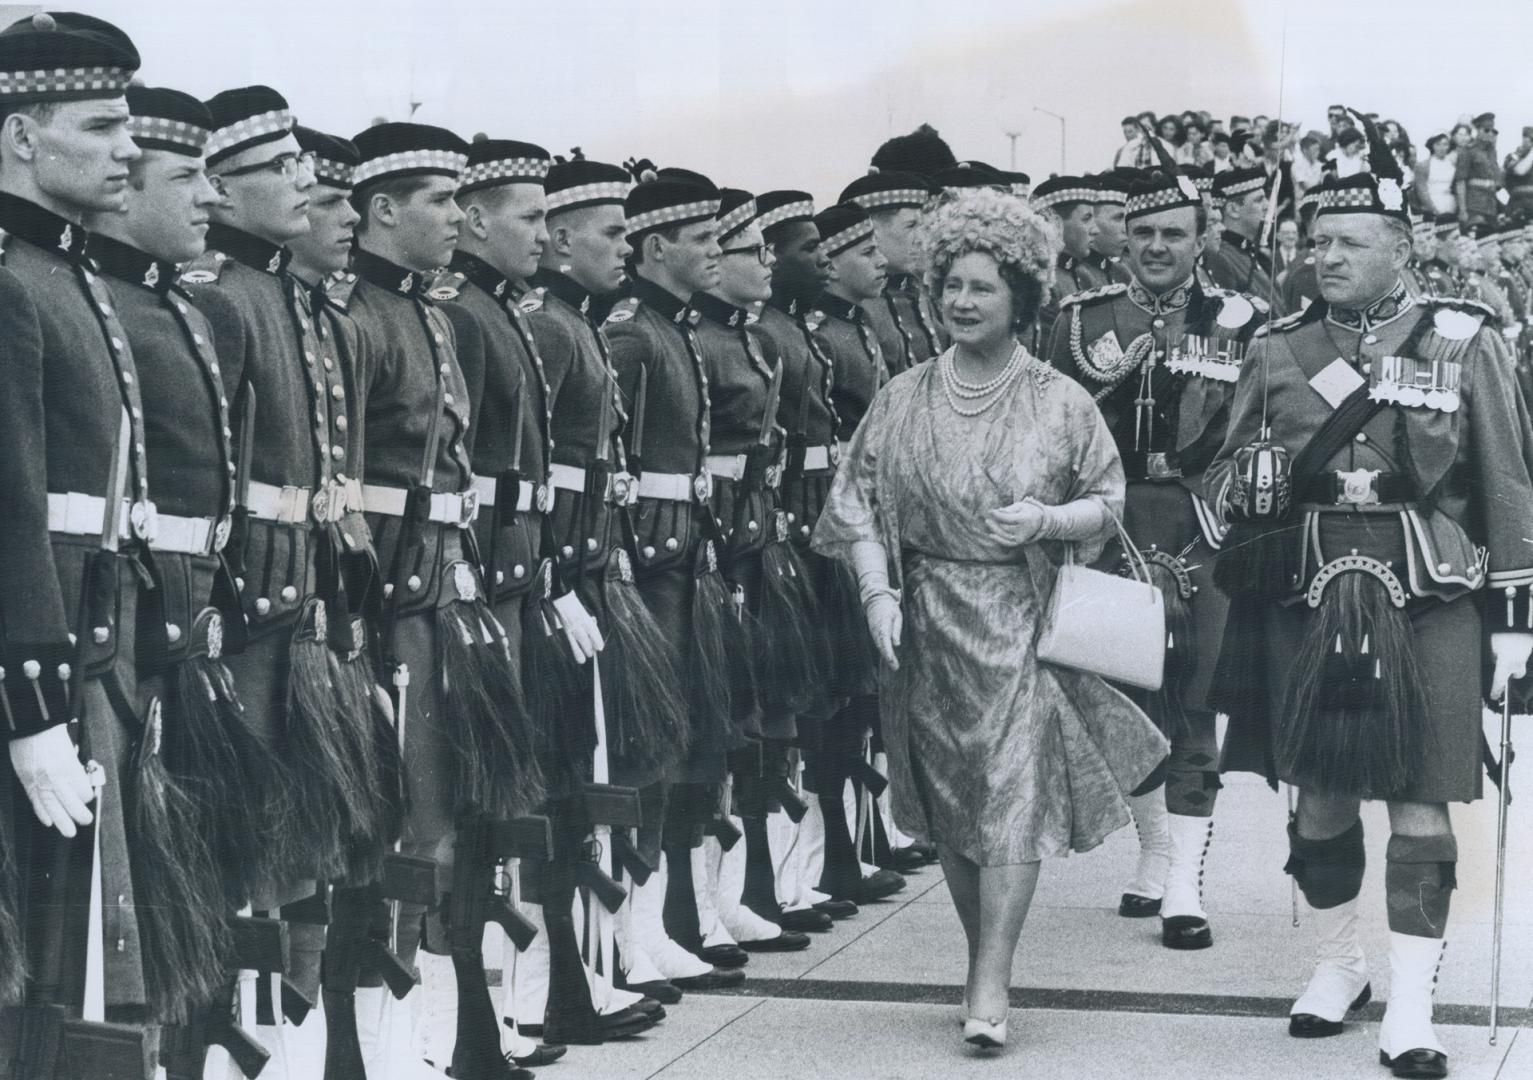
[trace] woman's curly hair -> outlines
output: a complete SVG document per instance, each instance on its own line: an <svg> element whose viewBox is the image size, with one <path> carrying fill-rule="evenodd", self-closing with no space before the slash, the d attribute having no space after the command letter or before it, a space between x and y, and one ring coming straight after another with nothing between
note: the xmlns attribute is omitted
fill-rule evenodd
<svg viewBox="0 0 1533 1080"><path fill-rule="evenodd" d="M993 257L1013 295L1014 326L1019 332L1031 324L1052 281L1057 256L1063 245L1057 220L1033 210L1022 198L990 188L957 189L938 200L924 212L918 243L926 257L933 294L940 298L942 283L958 258L977 251Z"/></svg>

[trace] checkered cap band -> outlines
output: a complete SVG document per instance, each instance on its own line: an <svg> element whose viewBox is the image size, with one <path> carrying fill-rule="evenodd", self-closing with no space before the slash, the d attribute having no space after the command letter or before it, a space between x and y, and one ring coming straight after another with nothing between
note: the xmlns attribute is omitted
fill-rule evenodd
<svg viewBox="0 0 1533 1080"><path fill-rule="evenodd" d="M547 208L550 212L578 205L611 202L622 203L626 198L633 185L625 182L611 181L576 186L549 193L547 199Z"/></svg>
<svg viewBox="0 0 1533 1080"><path fill-rule="evenodd" d="M718 199L713 199L668 206L630 216L627 220L627 233L631 235L658 227L709 219L717 216L721 203Z"/></svg>
<svg viewBox="0 0 1533 1080"><path fill-rule="evenodd" d="M1035 210L1048 209L1064 203L1079 202L1095 203L1102 201L1100 191L1094 188L1080 187L1082 188L1065 188L1032 197L1032 205Z"/></svg>
<svg viewBox="0 0 1533 1080"><path fill-rule="evenodd" d="M163 144L173 144L193 154L200 154L212 136L209 130L201 126L161 117L133 115L128 120L128 133L137 143L152 142Z"/></svg>
<svg viewBox="0 0 1533 1080"><path fill-rule="evenodd" d="M316 180L334 187L350 188L354 186L354 177L356 167L347 163L335 161L316 155L314 165Z"/></svg>
<svg viewBox="0 0 1533 1080"><path fill-rule="evenodd" d="M551 162L546 159L520 157L481 162L470 166L463 172L462 181L464 186L485 184L500 180L513 181L540 182L546 178Z"/></svg>
<svg viewBox="0 0 1533 1080"><path fill-rule="evenodd" d="M1349 187L1346 188L1323 190L1318 193L1317 202L1319 211L1372 210L1378 208L1375 192L1369 187Z"/></svg>
<svg viewBox="0 0 1533 1080"><path fill-rule="evenodd" d="M295 123L290 112L284 109L269 111L245 118L213 132L208 139L205 149L209 158L226 153L245 144L262 141L291 130Z"/></svg>
<svg viewBox="0 0 1533 1080"><path fill-rule="evenodd" d="M1128 200L1128 194L1123 191L1103 188L1097 192L1093 201L1098 204L1105 204L1109 203L1122 205L1126 205Z"/></svg>
<svg viewBox="0 0 1533 1080"><path fill-rule="evenodd" d="M788 203L767 212L759 218L758 224L764 229L792 220L811 220L814 216L814 207L812 201L805 201Z"/></svg>
<svg viewBox="0 0 1533 1080"><path fill-rule="evenodd" d="M1188 206L1195 205L1179 187L1165 187L1127 197L1125 204L1126 216L1137 216L1179 206Z"/></svg>
<svg viewBox="0 0 1533 1080"><path fill-rule="evenodd" d="M391 174L420 171L428 171L458 176L463 172L467 159L465 154L442 150L416 149L391 153L363 162L354 169L353 183L359 186L368 181Z"/></svg>
<svg viewBox="0 0 1533 1080"><path fill-rule="evenodd" d="M718 224L721 237L727 237L749 225L758 216L756 199L751 199L727 213L719 217Z"/></svg>
<svg viewBox="0 0 1533 1080"><path fill-rule="evenodd" d="M1213 177L1195 176L1193 179L1195 189L1201 193L1211 193L1214 182Z"/></svg>
<svg viewBox="0 0 1533 1080"><path fill-rule="evenodd" d="M98 93L107 96L125 91L134 73L131 69L100 66L94 67L24 71L0 71L0 101L13 97L51 94L64 95Z"/></svg>
<svg viewBox="0 0 1533 1080"><path fill-rule="evenodd" d="M1256 190L1263 189L1266 185L1266 180L1262 178L1253 178L1248 180L1231 184L1221 189L1218 197L1225 198L1234 198Z"/></svg>
<svg viewBox="0 0 1533 1080"><path fill-rule="evenodd" d="M873 235L873 227L871 222L864 221L831 236L823 239L823 245L828 255L836 255L862 242Z"/></svg>
<svg viewBox="0 0 1533 1080"><path fill-rule="evenodd" d="M924 206L930 196L926 191L916 188L910 188L871 192L856 196L850 201L870 212L879 209L894 206L910 206L919 207Z"/></svg>

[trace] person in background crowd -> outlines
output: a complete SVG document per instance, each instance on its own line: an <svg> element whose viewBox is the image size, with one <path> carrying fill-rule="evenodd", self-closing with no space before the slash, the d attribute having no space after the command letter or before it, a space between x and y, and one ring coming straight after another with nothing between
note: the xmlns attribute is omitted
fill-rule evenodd
<svg viewBox="0 0 1533 1080"><path fill-rule="evenodd" d="M1430 219L1445 215L1456 216L1457 204L1453 181L1457 163L1452 155L1453 143L1447 133L1437 133L1428 138L1426 144L1427 156L1417 161L1413 169L1415 182L1412 186L1412 198L1419 212Z"/></svg>
<svg viewBox="0 0 1533 1080"><path fill-rule="evenodd" d="M1494 113L1485 112L1474 118L1475 141L1460 151L1454 176L1454 185L1460 229L1466 232L1494 223L1500 209L1496 194L1502 183L1501 164L1496 155L1495 143L1496 131Z"/></svg>
<svg viewBox="0 0 1533 1080"><path fill-rule="evenodd" d="M1509 197L1507 209L1511 214L1525 219L1533 216L1533 126L1523 126L1521 143L1505 158L1503 165L1504 184Z"/></svg>
<svg viewBox="0 0 1533 1080"><path fill-rule="evenodd" d="M1299 154L1295 156L1290 164L1290 172L1297 197L1302 199L1305 193L1320 183L1323 178L1323 167L1320 155L1322 144L1321 137L1310 133L1299 140Z"/></svg>
<svg viewBox="0 0 1533 1080"><path fill-rule="evenodd" d="M1362 133L1355 128L1348 128L1337 136L1336 147L1331 158L1335 166L1335 177L1340 178L1348 178L1366 170L1367 166L1365 139Z"/></svg>
<svg viewBox="0 0 1533 1080"><path fill-rule="evenodd" d="M1217 131L1210 138L1210 162L1216 174L1234 167L1232 156L1230 136L1222 131Z"/></svg>

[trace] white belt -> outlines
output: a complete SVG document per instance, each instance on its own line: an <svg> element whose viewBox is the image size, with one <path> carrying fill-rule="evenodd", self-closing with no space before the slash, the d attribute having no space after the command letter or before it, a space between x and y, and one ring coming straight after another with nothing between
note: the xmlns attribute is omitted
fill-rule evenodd
<svg viewBox="0 0 1533 1080"><path fill-rule="evenodd" d="M101 535L104 523L106 498L73 492L65 494L47 493L48 531L71 535ZM128 520L128 500L121 500L118 511L118 536L125 539L132 537Z"/></svg>
<svg viewBox="0 0 1533 1080"><path fill-rule="evenodd" d="M477 518L479 500L478 490L472 488L463 492L433 493L430 498L429 521L465 528ZM397 517L405 514L410 492L405 489L362 484L363 510L372 513L378 513Z"/></svg>
<svg viewBox="0 0 1533 1080"><path fill-rule="evenodd" d="M748 457L745 453L735 455L708 455L705 460L706 468L711 475L736 481L743 479L746 469Z"/></svg>
<svg viewBox="0 0 1533 1080"><path fill-rule="evenodd" d="M851 443L851 440L838 440L837 445L838 455L838 459L844 459L849 455Z"/></svg>
<svg viewBox="0 0 1533 1080"><path fill-rule="evenodd" d="M638 484L638 497L678 502L691 502L698 491L697 478L687 474L656 473L646 472L640 476Z"/></svg>
<svg viewBox="0 0 1533 1080"><path fill-rule="evenodd" d="M803 471L817 471L829 469L831 465L829 447L822 445L805 447L803 466Z"/></svg>
<svg viewBox="0 0 1533 1080"><path fill-rule="evenodd" d="M159 513L150 502L133 503L123 499L118 506L117 536L124 540L138 537L148 541L153 550L173 553L205 555L222 549L228 538L228 523L212 518L186 517ZM47 498L49 531L63 534L101 536L107 499L81 493L48 493Z"/></svg>
<svg viewBox="0 0 1533 1080"><path fill-rule="evenodd" d="M293 485L278 486L255 481L249 484L244 503L250 517L284 524L302 524L312 520L321 523L338 522L348 510L359 511L363 508L362 486L359 480L349 479L344 482L331 481L317 491Z"/></svg>
<svg viewBox="0 0 1533 1080"><path fill-rule="evenodd" d="M585 493L587 484L587 470L579 467L556 464L550 464L550 484L552 489L561 489ZM631 505L641 492L627 472L609 474L603 498L618 505ZM551 489L550 493L550 509L553 502Z"/></svg>
<svg viewBox="0 0 1533 1080"><path fill-rule="evenodd" d="M228 539L228 527L221 522L211 518L187 517L158 513L155 534L150 542L151 548L156 551L195 555L208 555L222 549Z"/></svg>
<svg viewBox="0 0 1533 1080"><path fill-rule="evenodd" d="M549 468L550 472L550 483L554 488L580 492L584 492L586 485L586 470L578 467L558 464L551 464Z"/></svg>
<svg viewBox="0 0 1533 1080"><path fill-rule="evenodd" d="M535 484L526 480L520 480L518 484L515 512L528 513L536 504L543 513L551 513L555 502L554 492L553 488ZM477 493L480 506L495 506L498 483L493 477L475 476L472 481L472 488ZM545 493L541 501L537 499L540 490Z"/></svg>

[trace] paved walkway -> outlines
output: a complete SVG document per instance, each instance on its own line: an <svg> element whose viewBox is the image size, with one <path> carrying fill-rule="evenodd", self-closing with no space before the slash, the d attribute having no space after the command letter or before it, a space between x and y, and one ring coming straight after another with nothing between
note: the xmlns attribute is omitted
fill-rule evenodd
<svg viewBox="0 0 1533 1080"><path fill-rule="evenodd" d="M1306 927L1292 925L1284 832L1286 803L1253 777L1230 777L1220 802L1206 882L1216 944L1208 951L1177 954L1158 945L1158 920L1124 920L1116 915L1117 899L1137 851L1131 828L1121 831L1093 853L1047 863L1016 958L1009 1047L992 1061L964 1049L954 1020L964 974L963 936L936 866L919 872L894 902L870 905L798 954L753 956L745 990L729 995L690 994L646 1037L595 1048L572 1047L564 1061L540 1071L547 1080L892 1078L1000 1074L1060 1078L1388 1077L1377 1063L1376 1030L1388 992L1382 873L1387 827L1381 806L1366 810L1369 862L1362 907L1377 1000L1342 1037L1309 1041L1287 1038L1284 1016L1308 975L1311 939ZM1462 858L1437 1002L1439 1027L1457 1080L1533 1080L1533 765L1526 755L1510 823L1501 1034L1495 1047L1487 1041L1496 806L1492 799L1452 809Z"/></svg>

